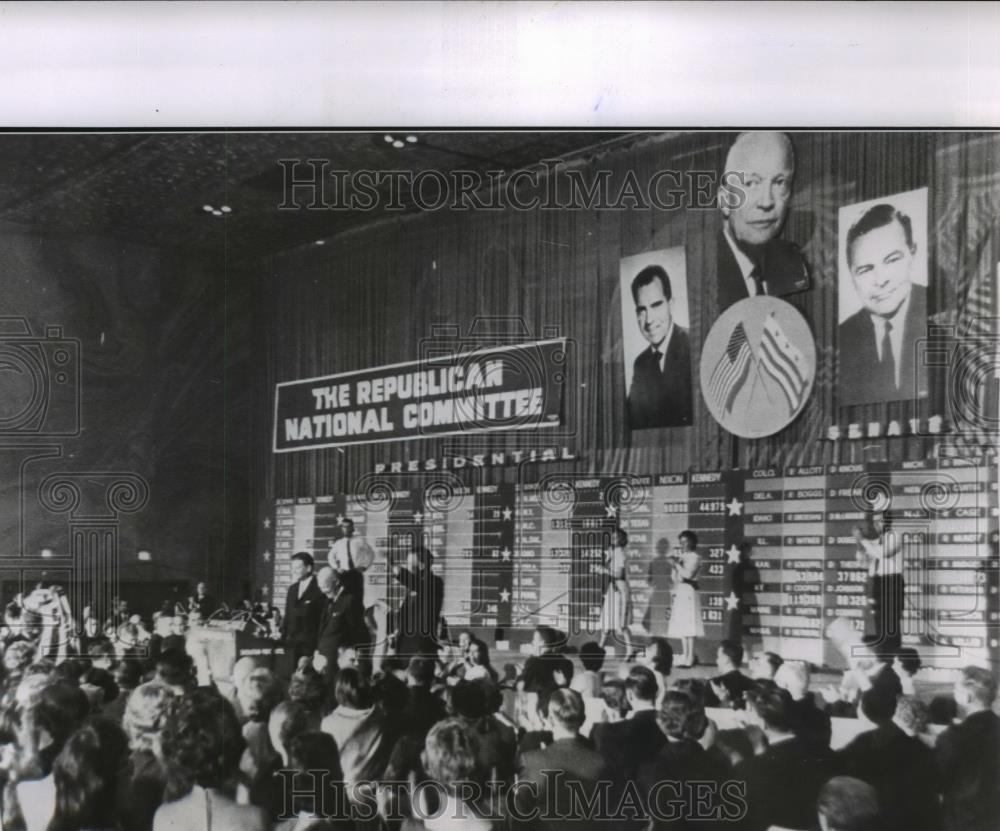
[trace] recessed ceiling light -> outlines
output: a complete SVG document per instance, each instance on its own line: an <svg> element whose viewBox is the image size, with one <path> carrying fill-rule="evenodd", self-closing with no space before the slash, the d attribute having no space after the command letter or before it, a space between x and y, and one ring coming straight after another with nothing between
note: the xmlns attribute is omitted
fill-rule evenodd
<svg viewBox="0 0 1000 831"><path fill-rule="evenodd" d="M322 246L325 245L325 240L316 240L314 244L318 246Z"/></svg>
<svg viewBox="0 0 1000 831"><path fill-rule="evenodd" d="M222 205L220 208L221 212L227 214L232 212L232 208L230 206L226 205Z"/></svg>
<svg viewBox="0 0 1000 831"><path fill-rule="evenodd" d="M404 142L399 140L395 140L392 142L392 146L397 149L402 148L405 146Z"/></svg>
<svg viewBox="0 0 1000 831"><path fill-rule="evenodd" d="M202 208L205 212L211 212L214 210L213 206L209 204L206 204L202 206Z"/></svg>
<svg viewBox="0 0 1000 831"><path fill-rule="evenodd" d="M411 143L416 143L418 140L417 136L412 134L406 136L406 142Z"/></svg>
<svg viewBox="0 0 1000 831"><path fill-rule="evenodd" d="M49 548L43 548L40 552L41 558L45 559L49 559L54 556L54 552Z"/></svg>
<svg viewBox="0 0 1000 831"><path fill-rule="evenodd" d="M390 143L394 142L394 137L389 134L385 134L384 137L385 142Z"/></svg>
<svg viewBox="0 0 1000 831"><path fill-rule="evenodd" d="M221 210L213 210L212 213L215 216L222 216L223 214Z"/></svg>
<svg viewBox="0 0 1000 831"><path fill-rule="evenodd" d="M137 552L137 558L139 561L148 562L152 560L151 552L147 550L141 550Z"/></svg>

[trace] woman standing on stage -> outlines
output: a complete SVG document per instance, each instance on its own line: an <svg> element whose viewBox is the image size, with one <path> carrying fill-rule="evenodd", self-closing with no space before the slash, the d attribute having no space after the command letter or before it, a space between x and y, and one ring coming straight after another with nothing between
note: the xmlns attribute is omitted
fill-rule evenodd
<svg viewBox="0 0 1000 831"><path fill-rule="evenodd" d="M687 530L680 534L679 538L682 548L682 554L671 556L674 584L672 606L667 637L680 639L682 644L682 659L674 666L687 668L692 666L696 659L694 654L695 638L705 636L701 613L697 576L700 569L700 560L697 550L697 537L694 532Z"/></svg>
<svg viewBox="0 0 1000 831"><path fill-rule="evenodd" d="M613 635L618 635L626 647L626 660L632 660L636 655L632 642L629 627L631 615L631 604L627 573L626 549L629 538L623 529L617 529L613 532L614 545L605 562L599 569L611 578L605 593L599 624L602 634L600 646L605 648Z"/></svg>

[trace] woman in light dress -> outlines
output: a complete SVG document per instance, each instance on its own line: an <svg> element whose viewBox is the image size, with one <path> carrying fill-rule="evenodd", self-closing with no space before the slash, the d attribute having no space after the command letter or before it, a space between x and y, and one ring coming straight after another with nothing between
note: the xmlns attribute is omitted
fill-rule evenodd
<svg viewBox="0 0 1000 831"><path fill-rule="evenodd" d="M614 544L612 549L608 554L604 565L598 567L601 572L608 575L610 579L604 597L599 626L602 633L600 646L605 648L612 637L617 636L626 647L626 661L632 660L636 653L632 641L629 627L631 622L631 601L628 582L626 548L628 544L628 535L623 529L617 529L613 532Z"/></svg>
<svg viewBox="0 0 1000 831"><path fill-rule="evenodd" d="M682 641L682 656L676 667L691 667L695 662L695 638L704 636L704 629L701 616L700 599L698 593L698 575L700 568L700 558L697 551L698 540L694 532L687 530L680 534L679 538L682 548L682 553L671 556L674 583L672 605L667 636Z"/></svg>

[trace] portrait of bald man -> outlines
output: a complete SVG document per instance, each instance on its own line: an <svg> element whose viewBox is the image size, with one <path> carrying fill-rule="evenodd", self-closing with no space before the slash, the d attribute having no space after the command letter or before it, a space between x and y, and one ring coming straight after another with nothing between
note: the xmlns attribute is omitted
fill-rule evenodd
<svg viewBox="0 0 1000 831"><path fill-rule="evenodd" d="M723 219L717 247L717 293L719 314L741 299L758 295L785 296L810 289L810 277L807 263L796 245L779 238L789 211L795 172L795 156L791 140L786 134L777 132L747 132L739 135L729 149L718 195L718 203Z"/></svg>

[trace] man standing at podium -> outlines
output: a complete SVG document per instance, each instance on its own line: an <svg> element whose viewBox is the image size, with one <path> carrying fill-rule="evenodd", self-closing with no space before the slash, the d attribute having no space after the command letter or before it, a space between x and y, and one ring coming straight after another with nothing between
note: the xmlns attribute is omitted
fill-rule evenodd
<svg viewBox="0 0 1000 831"><path fill-rule="evenodd" d="M329 566L338 574L345 593L353 597L356 603L364 609L364 572L372 563L375 557L373 549L366 541L355 536L354 522L348 516L341 519L340 525L343 536L331 545L328 557Z"/></svg>

